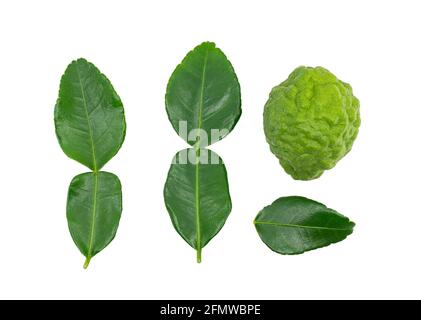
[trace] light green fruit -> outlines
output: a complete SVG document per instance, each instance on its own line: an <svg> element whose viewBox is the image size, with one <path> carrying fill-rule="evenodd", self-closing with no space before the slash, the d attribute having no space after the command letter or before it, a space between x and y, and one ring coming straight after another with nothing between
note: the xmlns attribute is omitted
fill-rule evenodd
<svg viewBox="0 0 421 320"><path fill-rule="evenodd" d="M297 180L311 180L320 177L324 171L333 168L339 160L349 152L357 135L360 124L359 101L353 94L351 86L338 79L327 70L321 67L299 67L290 74L288 79L272 89L270 96L264 108L264 128L266 139L270 146L271 151L275 154L285 171Z"/></svg>

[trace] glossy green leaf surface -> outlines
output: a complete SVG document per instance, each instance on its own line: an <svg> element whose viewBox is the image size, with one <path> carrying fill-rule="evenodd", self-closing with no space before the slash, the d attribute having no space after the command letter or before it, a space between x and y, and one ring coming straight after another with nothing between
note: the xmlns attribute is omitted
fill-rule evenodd
<svg viewBox="0 0 421 320"><path fill-rule="evenodd" d="M197 47L186 56L180 65L174 71L167 86L166 97L166 108L171 124L179 135L189 144L193 145L200 140L200 146L204 147L220 140L228 134L236 124L241 114L241 106L240 87L234 69L222 51L215 47L214 43L205 42ZM184 129L182 122L186 121L187 125ZM201 132L206 133L205 137Z"/></svg>
<svg viewBox="0 0 421 320"><path fill-rule="evenodd" d="M69 229L72 237L75 243L81 252L86 258L85 269L93 257L107 246L115 237L119 223L122 211L122 196L121 185L118 177L113 174L106 172L99 172L97 173L86 173L76 176L71 182L68 193L67 212L67 217Z"/></svg>
<svg viewBox="0 0 421 320"><path fill-rule="evenodd" d="M65 154L96 172L100 170L119 150L124 140L125 134L125 120L122 102L109 81L94 65L83 59L79 59L68 66L61 80L59 95L55 109L55 121L56 133L61 147Z"/></svg>
<svg viewBox="0 0 421 320"><path fill-rule="evenodd" d="M199 149L195 158L196 152L194 149L186 149L177 153L170 168L164 190L165 203L175 229L190 246L197 250L197 261L201 262L201 249L220 231L229 215L231 210L231 202L225 165L216 153L206 149ZM194 159L201 159L199 162Z"/></svg>
<svg viewBox="0 0 421 320"><path fill-rule="evenodd" d="M302 197L294 196L280 198L259 212L254 223L258 233L263 242L272 250L278 253L285 254L299 254L311 250L327 246L343 240L352 233L355 224L346 217L318 202Z"/></svg>

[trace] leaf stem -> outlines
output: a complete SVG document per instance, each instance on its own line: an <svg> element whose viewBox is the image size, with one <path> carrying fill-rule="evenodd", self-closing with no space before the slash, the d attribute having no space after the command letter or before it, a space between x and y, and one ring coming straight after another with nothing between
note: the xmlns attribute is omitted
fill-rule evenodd
<svg viewBox="0 0 421 320"><path fill-rule="evenodd" d="M88 256L87 258L86 256L85 264L84 262L83 268L86 270L88 267L90 263L91 259L92 258Z"/></svg>
<svg viewBox="0 0 421 320"><path fill-rule="evenodd" d="M202 251L201 247L200 249L199 247L197 250L197 263L201 263L202 259L201 255Z"/></svg>

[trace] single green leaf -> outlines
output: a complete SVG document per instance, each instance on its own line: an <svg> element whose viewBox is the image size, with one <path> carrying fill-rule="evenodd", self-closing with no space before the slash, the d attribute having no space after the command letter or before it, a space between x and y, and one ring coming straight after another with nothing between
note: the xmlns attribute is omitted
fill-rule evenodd
<svg viewBox="0 0 421 320"><path fill-rule="evenodd" d="M292 254L300 254L307 251L327 246L343 240L352 233L355 224L344 216L320 203L314 201L303 197L294 196L280 198L259 212L254 222L256 228L259 235L262 240L269 248L278 253L291 255Z"/></svg>
<svg viewBox="0 0 421 320"><path fill-rule="evenodd" d="M86 258L84 267L87 268L92 257L93 257L107 246L115 237L119 223L122 211L122 196L121 185L118 177L111 173L105 172L99 172L97 173L86 173L76 176L71 182L68 193L67 210L67 217L69 229L72 237L75 243L81 252Z"/></svg>
<svg viewBox="0 0 421 320"><path fill-rule="evenodd" d="M197 250L197 261L201 263L201 250L220 230L223 226L231 211L231 202L225 165L216 153L206 149L200 149L196 151L193 149L186 149L177 153L170 168L164 190L165 203L175 229L190 246Z"/></svg>
<svg viewBox="0 0 421 320"><path fill-rule="evenodd" d="M126 127L123 106L121 101L108 79L92 64L83 59L71 62L61 79L59 96L55 109L55 124L57 137L61 147L67 156L83 164L95 172L99 171L119 150L124 140Z"/></svg>
<svg viewBox="0 0 421 320"><path fill-rule="evenodd" d="M223 138L233 129L241 115L241 108L240 87L234 69L222 51L215 47L214 43L205 42L197 47L186 56L180 65L174 71L167 85L166 98L166 108L170 122L178 134L191 145L198 143L202 147L212 144ZM194 135L189 138L189 134Z"/></svg>

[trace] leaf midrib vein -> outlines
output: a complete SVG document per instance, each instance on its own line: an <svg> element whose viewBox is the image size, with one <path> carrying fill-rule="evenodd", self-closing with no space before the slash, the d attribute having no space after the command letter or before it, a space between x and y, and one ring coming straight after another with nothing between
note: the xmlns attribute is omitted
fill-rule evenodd
<svg viewBox="0 0 421 320"><path fill-rule="evenodd" d="M85 92L80 75L79 70L77 64L76 66L76 72L78 77L80 89L81 89L83 103L87 122L90 139L91 147L92 151L93 167L93 172L97 172L96 152L93 137L93 133L92 126L90 121Z"/></svg>
<svg viewBox="0 0 421 320"><path fill-rule="evenodd" d="M86 268L89 262L92 257L92 253L94 241L96 224L97 203L98 183L98 170L97 166L95 145L94 143L92 126L90 120L87 104L86 96L84 88L80 74L78 66L76 64L76 71L78 78L81 91L84 109L88 127L92 152L93 167L94 183L94 189L92 211L92 217L90 235L88 250L87 257Z"/></svg>
<svg viewBox="0 0 421 320"><path fill-rule="evenodd" d="M200 175L199 167L200 165L198 152L201 152L199 147L196 151L195 185L195 195L196 217L196 224L197 240L198 262L200 262L201 238L201 233L200 212L200 189L199 185ZM202 77L200 93L199 110L197 125L198 133L202 127L202 120L204 100L204 93L205 83L206 69L208 58L208 48L205 54L203 67L202 72ZM199 143L200 148L200 140L195 143Z"/></svg>
<svg viewBox="0 0 421 320"><path fill-rule="evenodd" d="M88 259L92 258L92 256L93 244L95 235L96 221L97 204L98 184L98 173L93 173L94 177L94 188L93 203L92 216L91 229L89 245L88 252Z"/></svg>
<svg viewBox="0 0 421 320"><path fill-rule="evenodd" d="M253 223L258 224L265 225L269 225L281 227L292 228L312 229L322 230L337 231L348 231L352 229L348 228L333 228L327 227L309 226L303 225L289 224L285 224L273 222L261 221L256 221Z"/></svg>

